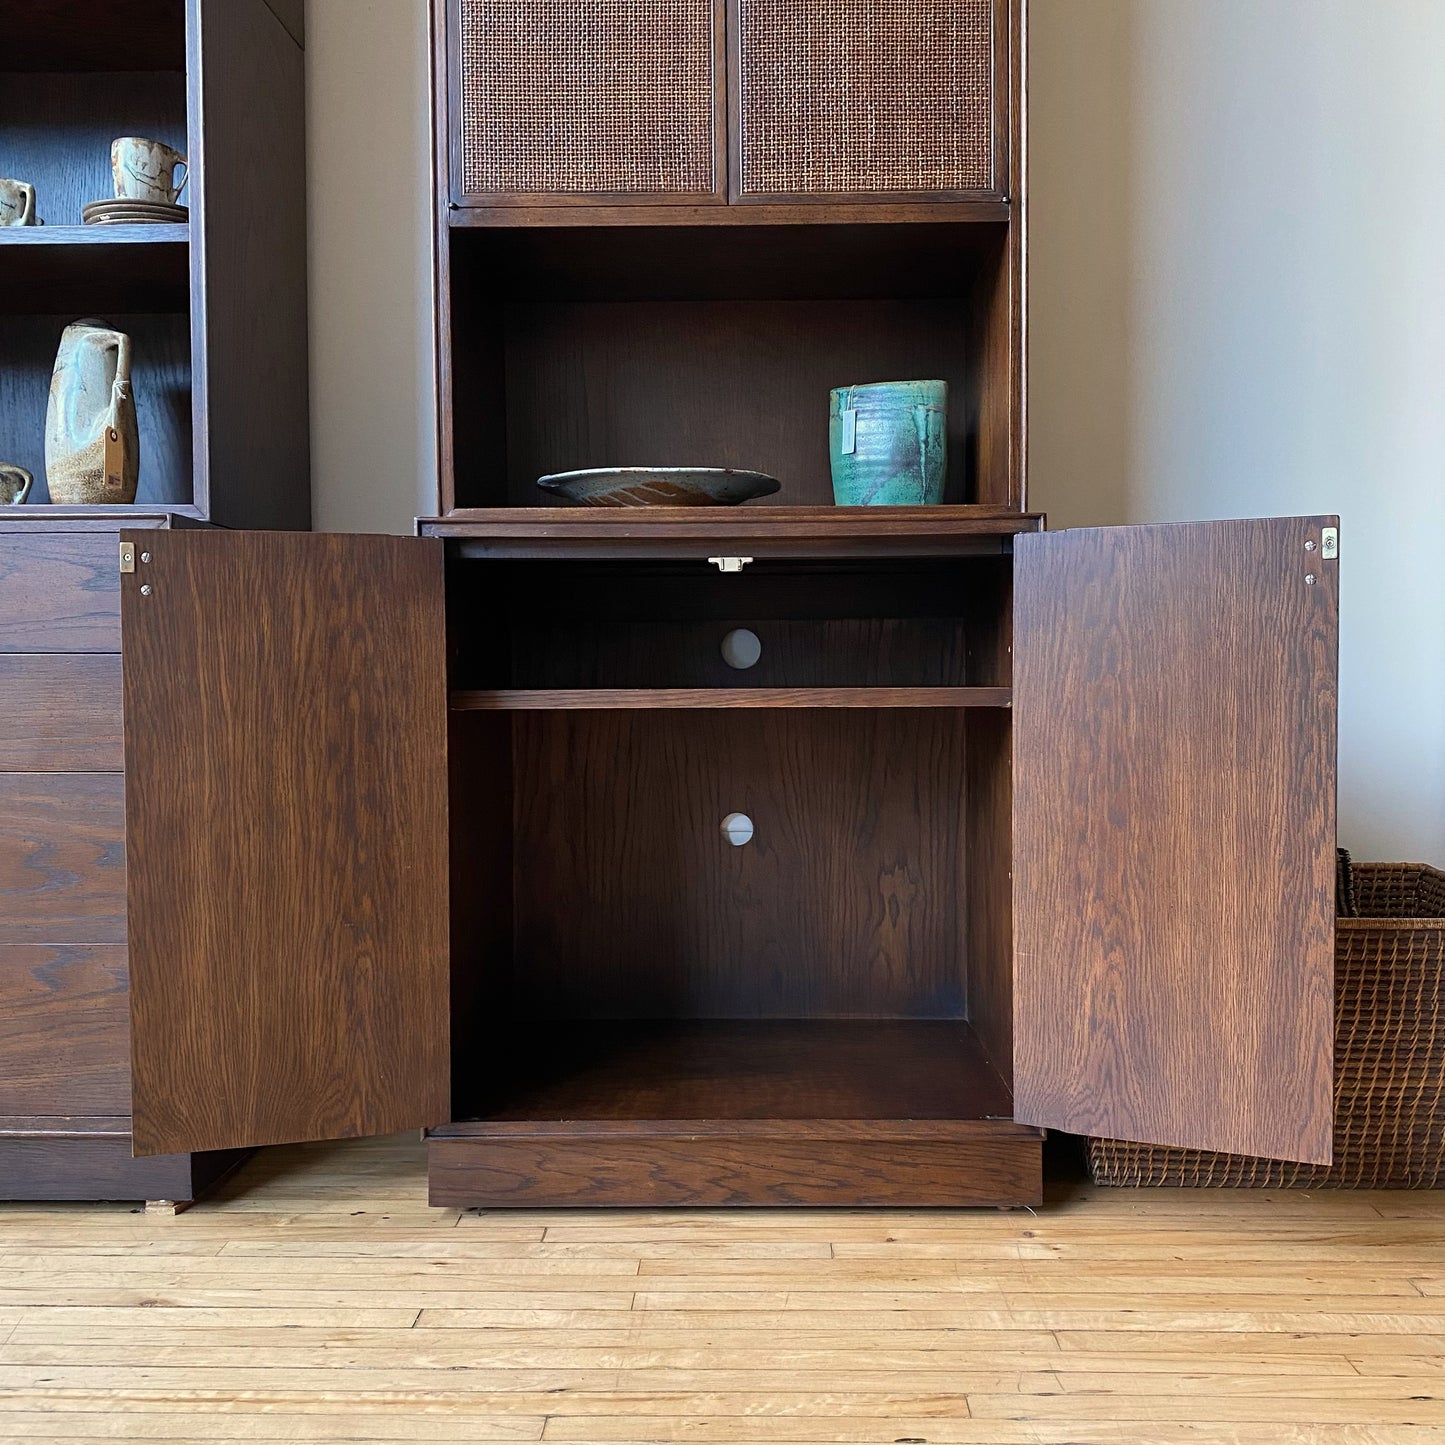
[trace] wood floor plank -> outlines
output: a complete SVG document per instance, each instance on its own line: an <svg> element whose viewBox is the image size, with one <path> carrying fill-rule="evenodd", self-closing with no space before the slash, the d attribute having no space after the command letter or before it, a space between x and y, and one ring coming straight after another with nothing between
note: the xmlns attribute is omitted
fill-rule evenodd
<svg viewBox="0 0 1445 1445"><path fill-rule="evenodd" d="M206 1202L163 1221L124 1206L0 1206L0 1441L341 1442L573 1441L597 1445L864 1445L1409 1445L1445 1440L1445 1199L1438 1195L1063 1189L1043 1212L439 1211L425 1205L425 1161L415 1136L263 1151Z"/></svg>

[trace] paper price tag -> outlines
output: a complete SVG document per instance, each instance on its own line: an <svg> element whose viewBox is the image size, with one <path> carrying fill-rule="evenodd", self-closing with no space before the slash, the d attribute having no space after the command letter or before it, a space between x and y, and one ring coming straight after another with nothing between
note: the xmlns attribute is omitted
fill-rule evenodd
<svg viewBox="0 0 1445 1445"><path fill-rule="evenodd" d="M124 488L124 450L117 428L107 427L105 431L104 459L105 481L105 490L119 492Z"/></svg>
<svg viewBox="0 0 1445 1445"><path fill-rule="evenodd" d="M841 412L841 452L846 455L855 453L857 441L857 421L858 413L856 409L848 409Z"/></svg>

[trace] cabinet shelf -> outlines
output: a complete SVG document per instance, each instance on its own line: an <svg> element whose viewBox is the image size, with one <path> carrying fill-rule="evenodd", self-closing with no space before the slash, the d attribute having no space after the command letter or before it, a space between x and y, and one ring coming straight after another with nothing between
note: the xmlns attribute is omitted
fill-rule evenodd
<svg viewBox="0 0 1445 1445"><path fill-rule="evenodd" d="M713 709L905 709L1010 708L1011 689L1003 687L804 687L796 688L676 688L512 689L452 691L449 704L453 711L527 711Z"/></svg>
<svg viewBox="0 0 1445 1445"><path fill-rule="evenodd" d="M498 1068L458 1122L430 1131L431 1202L483 1199L490 1205L735 1204L805 1205L901 1203L927 1189L933 1202L960 1205L1036 1200L1040 1190L1041 1136L1011 1121L1011 1095L967 1023L937 1020L669 1020L622 1023L589 1020L565 1026L519 1027L497 1054Z"/></svg>
<svg viewBox="0 0 1445 1445"><path fill-rule="evenodd" d="M515 1026L502 1052L507 1058L475 1101L476 1118L491 1124L505 1122L810 1120L857 1121L1011 1119L1012 1096L967 1022L947 1020L590 1020ZM432 1131L437 1138L472 1130L465 1112L457 1123Z"/></svg>
<svg viewBox="0 0 1445 1445"><path fill-rule="evenodd" d="M462 556L565 559L595 558L639 559L657 557L706 560L715 555L797 558L922 557L1001 552L1015 534L1041 530L1043 514L976 505L898 508L758 505L739 508L642 508L634 509L511 507L465 509L418 521L421 535L445 538Z"/></svg>
<svg viewBox="0 0 1445 1445"><path fill-rule="evenodd" d="M104 311L185 312L189 304L190 265L188 225L169 223L115 226L49 225L38 228L0 228L0 312L35 314L71 311Z"/></svg>

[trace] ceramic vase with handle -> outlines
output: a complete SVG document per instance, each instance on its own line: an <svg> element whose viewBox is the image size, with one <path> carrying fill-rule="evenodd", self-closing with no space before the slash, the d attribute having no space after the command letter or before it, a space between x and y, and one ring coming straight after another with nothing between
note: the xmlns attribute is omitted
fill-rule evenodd
<svg viewBox="0 0 1445 1445"><path fill-rule="evenodd" d="M36 188L28 182L0 177L0 227L30 227L42 224L36 213Z"/></svg>
<svg viewBox="0 0 1445 1445"><path fill-rule="evenodd" d="M33 476L28 470L16 464L0 463L0 505L19 505L26 501L33 483Z"/></svg>
<svg viewBox="0 0 1445 1445"><path fill-rule="evenodd" d="M50 387L45 444L46 476L51 503L58 505L108 505L132 503L136 497L139 467L139 438L131 380L131 337L94 320L81 320L65 328Z"/></svg>

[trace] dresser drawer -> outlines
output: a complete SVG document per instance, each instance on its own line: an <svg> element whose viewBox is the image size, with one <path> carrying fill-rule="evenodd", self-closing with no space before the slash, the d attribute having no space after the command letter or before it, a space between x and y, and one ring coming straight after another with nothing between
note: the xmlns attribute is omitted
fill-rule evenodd
<svg viewBox="0 0 1445 1445"><path fill-rule="evenodd" d="M78 533L17 532L0 534L0 653L120 652L120 616L118 538L114 532Z"/></svg>
<svg viewBox="0 0 1445 1445"><path fill-rule="evenodd" d="M121 661L119 654L11 654L0 654L0 697L4 697L3 724L0 728L0 772L120 772L123 768Z"/></svg>
<svg viewBox="0 0 1445 1445"><path fill-rule="evenodd" d="M126 948L116 945L0 945L0 1116L124 1116L130 1113L128 978Z"/></svg>
<svg viewBox="0 0 1445 1445"><path fill-rule="evenodd" d="M126 890L124 856L124 780L120 774L13 774L0 774L0 943L123 944L126 940Z"/></svg>

